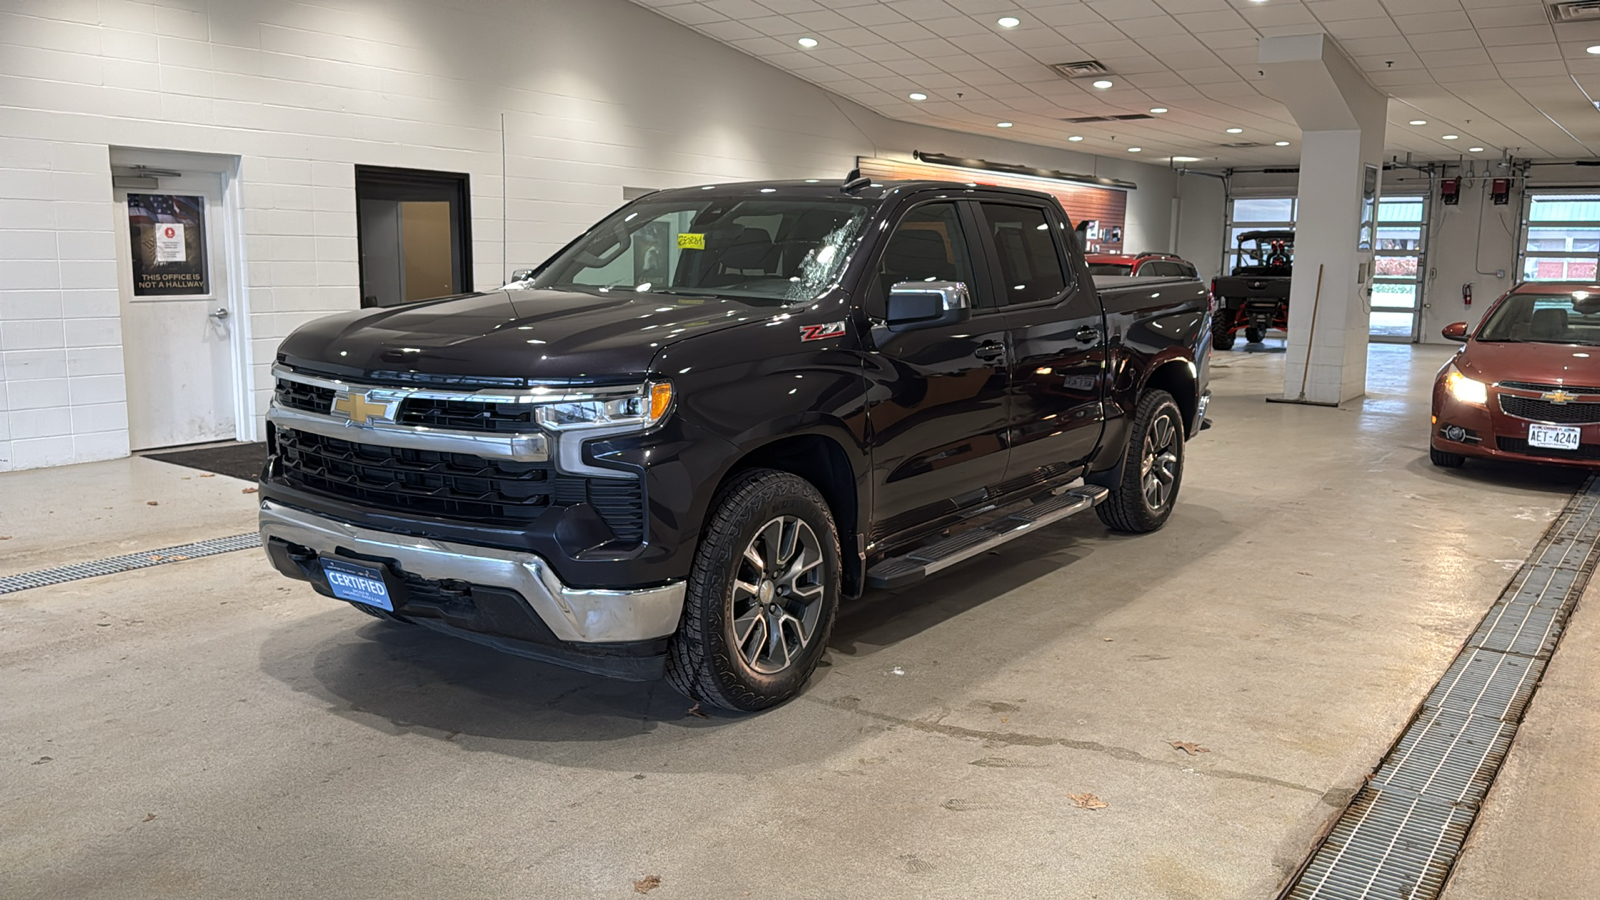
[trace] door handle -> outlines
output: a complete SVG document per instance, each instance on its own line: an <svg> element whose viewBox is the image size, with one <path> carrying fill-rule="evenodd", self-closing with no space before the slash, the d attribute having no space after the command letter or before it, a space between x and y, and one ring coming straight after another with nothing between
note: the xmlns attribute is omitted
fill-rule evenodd
<svg viewBox="0 0 1600 900"><path fill-rule="evenodd" d="M986 361L992 361L997 359L1004 355L1005 349L1004 345L1000 342L989 340L991 341L985 341L974 351L974 355L980 359Z"/></svg>
<svg viewBox="0 0 1600 900"><path fill-rule="evenodd" d="M1099 329L1089 326L1084 326L1076 331L1074 336L1076 340L1082 343L1091 343L1099 339L1100 334Z"/></svg>
<svg viewBox="0 0 1600 900"><path fill-rule="evenodd" d="M218 307L217 309L209 314L209 317L220 320L227 319L230 315L229 310L225 307Z"/></svg>

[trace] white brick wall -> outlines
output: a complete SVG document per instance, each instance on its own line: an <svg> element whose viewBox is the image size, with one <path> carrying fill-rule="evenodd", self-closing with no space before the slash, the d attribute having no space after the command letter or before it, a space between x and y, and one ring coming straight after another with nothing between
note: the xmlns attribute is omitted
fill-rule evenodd
<svg viewBox="0 0 1600 900"><path fill-rule="evenodd" d="M274 0L0 0L0 471L126 455L127 435L109 164L111 146L237 156L256 415L266 406L269 365L279 340L310 317L359 306L353 166L361 164L466 172L470 175L475 286L497 286L510 269L536 263L621 201L621 186L667 187L732 179L841 176L857 155L903 155L921 149L1128 178L1141 186L1130 198L1129 245L1166 247L1174 182L1171 172L1155 167L889 121L623 0L336 0L315 4ZM502 186L501 115L506 124L506 183Z"/></svg>

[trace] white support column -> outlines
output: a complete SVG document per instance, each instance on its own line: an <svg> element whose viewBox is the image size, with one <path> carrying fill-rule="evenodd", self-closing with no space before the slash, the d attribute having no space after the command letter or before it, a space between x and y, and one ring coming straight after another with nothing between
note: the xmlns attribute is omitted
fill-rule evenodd
<svg viewBox="0 0 1600 900"><path fill-rule="evenodd" d="M1376 220L1377 183L1381 180L1388 98L1374 89L1328 34L1265 37L1259 44L1259 63L1266 76L1262 89L1286 106L1303 131L1293 280L1290 299L1289 332L1283 398L1303 400L1333 405L1363 395L1365 388L1374 233L1365 234L1366 250L1359 247L1369 166L1375 168L1369 215ZM1322 273L1318 299L1318 270Z"/></svg>

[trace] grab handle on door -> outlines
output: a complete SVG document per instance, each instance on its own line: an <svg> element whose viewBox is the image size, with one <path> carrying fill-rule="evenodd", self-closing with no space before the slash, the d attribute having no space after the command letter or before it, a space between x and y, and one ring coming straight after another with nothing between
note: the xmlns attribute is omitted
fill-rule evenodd
<svg viewBox="0 0 1600 900"><path fill-rule="evenodd" d="M1084 326L1077 330L1075 334L1075 339L1082 343L1091 343L1095 341L1099 338L1100 334L1099 330L1091 326Z"/></svg>
<svg viewBox="0 0 1600 900"><path fill-rule="evenodd" d="M978 358L985 361L992 361L998 359L1004 355L1005 351L1004 343L995 341L985 341L974 351L974 355Z"/></svg>
<svg viewBox="0 0 1600 900"><path fill-rule="evenodd" d="M225 307L219 307L208 315L211 316L209 317L220 320L227 319L230 315L229 310Z"/></svg>

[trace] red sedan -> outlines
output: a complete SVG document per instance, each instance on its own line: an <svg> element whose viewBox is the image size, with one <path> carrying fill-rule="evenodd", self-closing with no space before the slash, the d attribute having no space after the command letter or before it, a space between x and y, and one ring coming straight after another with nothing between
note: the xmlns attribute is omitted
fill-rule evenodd
<svg viewBox="0 0 1600 900"><path fill-rule="evenodd" d="M1438 374L1433 390L1430 459L1438 467L1459 467L1469 456L1600 468L1600 285L1558 282L1521 283L1491 306L1475 333L1463 322L1445 327L1443 336L1467 343Z"/></svg>

